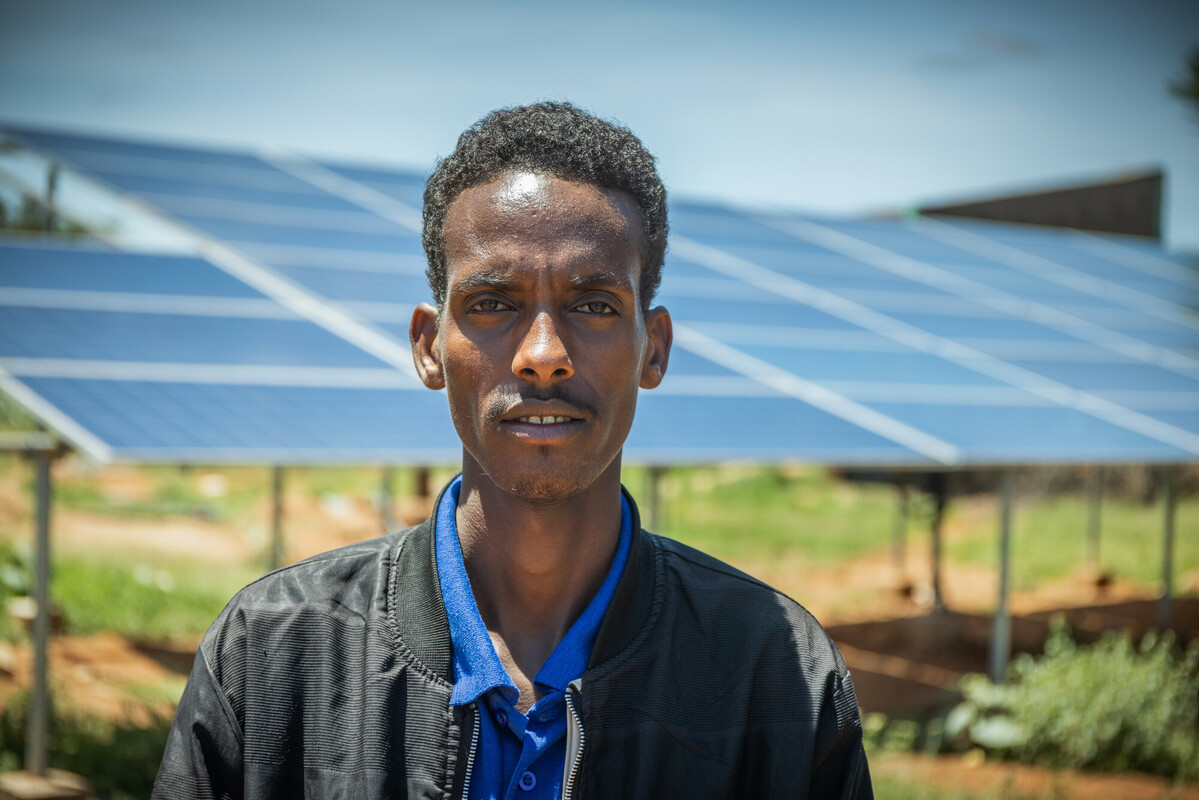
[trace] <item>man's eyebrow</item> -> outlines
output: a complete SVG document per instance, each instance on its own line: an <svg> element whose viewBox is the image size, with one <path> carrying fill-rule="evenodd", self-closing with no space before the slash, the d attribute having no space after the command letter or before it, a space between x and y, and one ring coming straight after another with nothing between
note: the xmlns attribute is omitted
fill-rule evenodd
<svg viewBox="0 0 1199 800"><path fill-rule="evenodd" d="M498 269L481 269L473 272L459 281L451 282L450 292L459 293L469 292L481 289L487 289L509 291L516 289L520 284L507 271Z"/></svg>
<svg viewBox="0 0 1199 800"><path fill-rule="evenodd" d="M606 271L601 271L572 276L569 281L574 288L579 289L613 288L626 291L633 292L633 285L628 276L619 273Z"/></svg>

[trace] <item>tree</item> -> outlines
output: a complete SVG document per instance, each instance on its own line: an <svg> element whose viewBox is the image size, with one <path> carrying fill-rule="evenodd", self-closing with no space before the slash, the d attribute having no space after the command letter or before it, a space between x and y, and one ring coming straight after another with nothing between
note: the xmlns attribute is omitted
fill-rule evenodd
<svg viewBox="0 0 1199 800"><path fill-rule="evenodd" d="M1193 112L1199 115L1199 46L1191 50L1184 76L1177 80L1170 83L1170 88L1172 93L1191 106Z"/></svg>

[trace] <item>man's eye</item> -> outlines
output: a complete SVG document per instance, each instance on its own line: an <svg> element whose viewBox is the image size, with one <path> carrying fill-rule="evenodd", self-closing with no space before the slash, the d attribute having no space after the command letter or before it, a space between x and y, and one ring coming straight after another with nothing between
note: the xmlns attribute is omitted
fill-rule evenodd
<svg viewBox="0 0 1199 800"><path fill-rule="evenodd" d="M496 299L489 298L478 301L471 306L470 311L490 312L506 310L512 307L501 301Z"/></svg>
<svg viewBox="0 0 1199 800"><path fill-rule="evenodd" d="M607 302L597 300L581 304L576 308L579 310L589 314L606 315L615 314L615 309Z"/></svg>

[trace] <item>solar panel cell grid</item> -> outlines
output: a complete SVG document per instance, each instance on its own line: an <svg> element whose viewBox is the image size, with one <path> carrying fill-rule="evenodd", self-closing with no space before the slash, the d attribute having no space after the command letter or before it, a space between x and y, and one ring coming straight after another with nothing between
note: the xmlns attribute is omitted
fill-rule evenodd
<svg viewBox="0 0 1199 800"><path fill-rule="evenodd" d="M674 202L670 210L674 239L659 300L670 309L680 331L663 391L643 393L626 452L629 459L663 462L734 458L803 459L850 464L907 464L1042 461L1172 461L1199 456L1199 365L1199 322L1178 303L1199 296L1194 265L1136 240L984 223L813 220L781 213L750 213L709 204ZM410 375L393 383L337 371L287 373L288 368L368 367L383 375L392 370L364 349L394 361L406 349L408 309L428 296L417 226L423 175L357 165L317 164L297 158L96 140L38 132L22 135L251 260L247 279L279 274L308 294L298 306L291 295L268 298L235 278L244 267L144 255L54 256L0 249L0 361L51 404L75 417L126 458L292 459L453 458L457 448L442 394L418 390ZM151 376L137 365L86 381L65 368L72 359L102 372L105 361L227 365L229 379L206 367L192 375L172 369ZM96 303L132 304L129 293L177 298L150 313L97 311ZM1107 393L1111 408L1076 392ZM262 368L260 379L237 372L247 364ZM992 357L973 360L957 343ZM327 327L294 316L300 308Z"/></svg>
<svg viewBox="0 0 1199 800"><path fill-rule="evenodd" d="M322 248L345 249L400 253L410 251L409 243L414 240L414 235L396 225L388 233L369 233L326 230L315 227L300 227L281 225L272 225L180 215L179 220L200 230L219 240L239 242L243 241L264 244L286 244Z"/></svg>
<svg viewBox="0 0 1199 800"><path fill-rule="evenodd" d="M933 355L912 350L887 352L802 349L743 344L738 348L749 354L806 379L816 381L830 381L863 378L873 381L917 382L931 384L982 386L1002 386L1002 382L996 379Z"/></svg>
<svg viewBox="0 0 1199 800"><path fill-rule="evenodd" d="M82 291L98 291L219 297L264 298L262 293L198 258L149 255L133 259L120 252L87 248L72 250L59 247L48 253L46 247L0 244L0 293L4 287Z"/></svg>
<svg viewBox="0 0 1199 800"><path fill-rule="evenodd" d="M282 266L275 269L297 283L332 301L359 301L401 303L409 305L409 316L412 308L420 302L431 301L431 292L424 275L391 275L350 270L336 270L306 267Z"/></svg>
<svg viewBox="0 0 1199 800"><path fill-rule="evenodd" d="M1013 360L1012 363L1044 377L1084 391L1111 390L1133 387L1150 391L1199 391L1199 380L1148 364L1129 361L1123 362L1108 361L1103 363L1071 362L1044 360L1027 361Z"/></svg>
<svg viewBox="0 0 1199 800"><path fill-rule="evenodd" d="M681 461L738 458L786 459L794 456L793 441L803 440L812 453L821 453L821 459L837 463L910 462L928 463L927 459L891 441L822 411L789 398L722 398L669 396L646 393L640 399L628 446L630 457L652 460L655 454L669 453Z"/></svg>
<svg viewBox="0 0 1199 800"><path fill-rule="evenodd" d="M757 323L768 325L787 325L799 328L808 328L824 330L860 330L857 326L840 318L811 307L792 302L754 302L751 309L737 304L704 298L673 296L670 309L673 318L683 321L725 322L736 323L752 320Z"/></svg>
<svg viewBox="0 0 1199 800"><path fill-rule="evenodd" d="M1181 461L1195 458L1193 454L1069 408L1042 407L1034 409L1004 406L962 406L958 405L873 403L871 407L894 418L959 444L977 460L984 463L1023 463L1054 462L1069 453L1071 458L1101 462L1129 457L1137 461Z"/></svg>
<svg viewBox="0 0 1199 800"><path fill-rule="evenodd" d="M129 142L118 140L69 135L48 131L27 130L18 132L20 137L44 149L60 153L90 154L96 156L117 156L139 160L157 160L174 161L205 166L255 167L261 162L256 157L243 153L138 142Z"/></svg>
<svg viewBox="0 0 1199 800"><path fill-rule="evenodd" d="M212 317L19 308L7 307L0 322L0 356L30 358L56 358L169 363L379 367L386 366L373 356L306 320L270 320L221 317L217 306Z"/></svg>
<svg viewBox="0 0 1199 800"><path fill-rule="evenodd" d="M422 208L425 180L424 176L416 174L400 174L373 169L326 164L321 165L340 175L416 209Z"/></svg>

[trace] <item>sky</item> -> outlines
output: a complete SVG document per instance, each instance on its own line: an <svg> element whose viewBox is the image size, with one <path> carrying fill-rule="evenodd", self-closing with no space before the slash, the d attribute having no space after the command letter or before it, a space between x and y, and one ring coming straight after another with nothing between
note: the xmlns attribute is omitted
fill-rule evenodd
<svg viewBox="0 0 1199 800"><path fill-rule="evenodd" d="M1101 180L1160 166L1166 170L1165 239L1169 248L1199 253L1199 115L1167 90L1199 42L1199 2L1186 0L939 0L811 2L476 2L464 0L411 4L394 0L204 0L0 0L0 123L242 150L277 145L311 156L427 170L452 148L459 132L494 107L562 98L631 127L655 155L672 196L847 217Z"/></svg>

